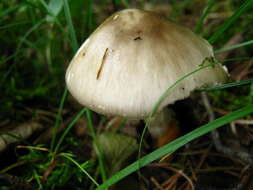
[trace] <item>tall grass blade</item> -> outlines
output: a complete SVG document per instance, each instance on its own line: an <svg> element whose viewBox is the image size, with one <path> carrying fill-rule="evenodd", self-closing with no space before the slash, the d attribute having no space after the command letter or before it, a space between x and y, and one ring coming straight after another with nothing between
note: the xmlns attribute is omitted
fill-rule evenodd
<svg viewBox="0 0 253 190"><path fill-rule="evenodd" d="M72 47L74 53L75 52L76 52L79 46L78 45L76 34L73 24L70 11L69 7L68 0L63 0L64 4L64 9L65 15L67 22L68 27L70 31L70 43Z"/></svg>
<svg viewBox="0 0 253 190"><path fill-rule="evenodd" d="M56 8L49 7L51 2L50 2L48 6L47 3L43 0L39 0L40 2L46 10L48 14L45 18L45 20L51 22L49 21L53 21L57 24L64 34L65 36L66 34L64 33L66 33L62 25L59 21L56 16L60 13L61 9L60 7L60 10L56 10ZM61 0L62 2L63 4L63 1ZM55 4L57 3L55 2L54 2ZM58 3L60 4L59 1ZM60 6L62 5L57 5ZM55 12L58 11L60 12Z"/></svg>
<svg viewBox="0 0 253 190"><path fill-rule="evenodd" d="M65 88L61 100L58 113L57 114L56 121L54 127L54 134L51 143L51 149L53 149L56 154L61 144L61 142L64 137L63 135L59 142L56 146L55 149L54 148L55 143L56 139L56 135L59 124L61 118L61 114L63 107L65 101L68 93L67 88ZM76 36L72 21L72 20L67 0L63 0L65 15L69 29L70 29L70 34L71 40L70 40L73 51L74 52L78 49L78 45ZM51 11L47 5L44 5L47 9L49 13L51 12ZM63 131L67 133L68 133L68 130ZM41 2L45 2L42 0L41 0ZM60 3L57 5L60 6ZM50 13L52 14L54 14L54 13ZM81 113L83 111L82 109ZM55 1L54 3L56 3Z"/></svg>
<svg viewBox="0 0 253 190"><path fill-rule="evenodd" d="M2 26L0 26L0 30L4 30L14 27L21 25L23 25L31 23L32 22L26 21L22 21L24 22L19 22L6 25Z"/></svg>
<svg viewBox="0 0 253 190"><path fill-rule="evenodd" d="M245 12L253 5L253 0L246 0L236 11L229 19L227 19L225 23L217 29L217 31L212 35L208 41L209 41L209 43L213 44L216 40L222 36L222 35L234 22Z"/></svg>
<svg viewBox="0 0 253 190"><path fill-rule="evenodd" d="M12 12L16 11L18 9L23 8L24 5L25 7L25 3L20 3L22 4L16 4L16 5L9 8L1 12L0 13L0 17L1 19L8 15ZM0 24L2 21L4 20L0 20Z"/></svg>
<svg viewBox="0 0 253 190"><path fill-rule="evenodd" d="M211 91L224 89L238 86L246 85L251 84L253 83L253 79L249 79L251 80L246 80L238 82L229 83L213 87L204 89L201 89L201 91Z"/></svg>
<svg viewBox="0 0 253 190"><path fill-rule="evenodd" d="M49 15L46 17L47 21L51 21L54 20L55 17L61 12L63 5L63 1L61 0L51 0L48 5L49 12L53 15Z"/></svg>
<svg viewBox="0 0 253 190"><path fill-rule="evenodd" d="M236 61L242 61L249 60L253 60L253 57L240 57L236 58L232 58L224 59L223 62L227 62Z"/></svg>
<svg viewBox="0 0 253 190"><path fill-rule="evenodd" d="M65 158L69 160L77 166L90 180L97 186L99 186L98 182L95 182L97 181L93 178L92 177L79 163L72 158L69 154L65 153L61 153L60 155Z"/></svg>
<svg viewBox="0 0 253 190"><path fill-rule="evenodd" d="M218 50L215 50L214 53L217 54L227 51L234 49L239 48L253 44L253 40L249 40L249 41L241 43L226 47L223 48Z"/></svg>
<svg viewBox="0 0 253 190"><path fill-rule="evenodd" d="M51 150L53 150L55 145L56 137L56 136L60 122L62 119L61 115L62 113L63 107L68 94L67 88L65 88L63 94L61 98L60 103L56 117L53 129L51 130L53 130L53 134L51 144ZM53 151L56 153L57 151L58 150Z"/></svg>
<svg viewBox="0 0 253 190"><path fill-rule="evenodd" d="M72 121L67 127L64 131L55 148L54 153L57 153L62 143L66 136L72 128L77 121L83 116L86 110L85 108L81 110Z"/></svg>
<svg viewBox="0 0 253 190"><path fill-rule="evenodd" d="M26 38L28 38L29 35L42 25L45 21L45 19L41 19L38 23L30 28L20 40L17 46L17 48L14 54L13 55L14 60L13 63L5 73L0 82L0 89L1 89L7 78L12 71L15 67L18 62L16 59L17 55L20 53L21 49L22 46Z"/></svg>
<svg viewBox="0 0 253 190"><path fill-rule="evenodd" d="M196 34L197 33L200 33L203 25L204 23L205 18L206 18L214 4L215 4L215 0L209 0L206 6L203 11L199 21L196 26L194 30Z"/></svg>
<svg viewBox="0 0 253 190"><path fill-rule="evenodd" d="M87 0L86 5L86 9L85 13L86 11L85 22L84 20L86 32L85 36L87 37L92 31L93 27L93 0Z"/></svg>

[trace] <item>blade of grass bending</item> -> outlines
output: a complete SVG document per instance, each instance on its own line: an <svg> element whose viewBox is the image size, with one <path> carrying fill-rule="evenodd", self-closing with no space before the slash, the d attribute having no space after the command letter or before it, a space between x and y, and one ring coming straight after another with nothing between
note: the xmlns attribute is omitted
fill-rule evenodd
<svg viewBox="0 0 253 190"><path fill-rule="evenodd" d="M58 110L56 117L54 126L52 130L53 130L53 134L51 144L51 149L52 151L55 147L53 146L55 146L56 136L59 126L59 124L62 119L61 115L62 113L63 108L66 98L68 94L67 88L65 87L63 94L61 98L60 104ZM57 151L55 150L54 152L56 153Z"/></svg>
<svg viewBox="0 0 253 190"><path fill-rule="evenodd" d="M159 158L163 157L164 155L173 153L174 152L181 147L194 139L222 126L234 120L238 119L251 113L253 113L253 104L252 104L238 110L228 114L215 120L212 122L204 125L181 137L180 137L168 144L163 146L160 148L145 156L131 164L127 167L120 171L109 179L104 183L97 188L95 189L98 190L103 190L109 187L122 179L132 173L138 170L139 168L144 166Z"/></svg>
<svg viewBox="0 0 253 190"><path fill-rule="evenodd" d="M230 25L234 23L243 13L253 5L253 0L246 0L236 11L229 19L227 19L225 23L217 29L217 31L211 36L209 40L208 40L210 44L213 44L225 31L226 30L228 29Z"/></svg>
<svg viewBox="0 0 253 190"><path fill-rule="evenodd" d="M201 91L208 91L219 90L233 87L240 86L244 85L251 84L253 83L253 79L249 79L251 80L246 80L238 82L229 83L213 87L204 89L199 90Z"/></svg>
<svg viewBox="0 0 253 190"><path fill-rule="evenodd" d="M207 3L206 7L205 7L199 20L194 30L195 32L196 33L200 33L203 25L204 23L204 21L206 17L215 3L215 0L209 0Z"/></svg>
<svg viewBox="0 0 253 190"><path fill-rule="evenodd" d="M67 22L68 27L70 31L71 45L74 53L77 50L79 46L78 45L77 39L75 31L72 20L70 11L69 7L68 0L63 0L64 2L64 9L65 15Z"/></svg>
<svg viewBox="0 0 253 190"><path fill-rule="evenodd" d="M99 186L99 185L93 177L92 179L92 177L79 163L72 158L70 158L72 157L68 155L70 154L62 153L59 155L69 160L77 166L90 180L97 186Z"/></svg>
<svg viewBox="0 0 253 190"><path fill-rule="evenodd" d="M212 61L215 61L206 65L203 65L189 73L185 75L179 79L172 85L166 89L166 90L159 99L154 106L149 116L149 119L153 117L156 113L158 110L159 106L162 102L168 95L172 89L176 87L179 83L186 79L190 77L194 74L200 71L209 67L211 67L217 64L219 64L219 62L215 60Z"/></svg>
<svg viewBox="0 0 253 190"><path fill-rule="evenodd" d="M149 128L150 122L150 121L155 115L158 110L159 106L164 100L168 95L172 89L176 87L179 83L191 76L195 73L199 72L199 71L209 67L214 66L214 65L219 63L218 61L214 60L212 60L212 63L206 65L204 64L206 60L208 61L208 59L205 59L202 63L200 67L189 73L185 75L176 81L175 83L168 87L155 104L152 109L152 110L149 115L145 123L145 125L141 135L140 141L140 145L138 151L138 159L140 159L141 155L142 145L144 137L144 136L146 133L148 126ZM139 175L140 177L140 173L139 171Z"/></svg>
<svg viewBox="0 0 253 190"><path fill-rule="evenodd" d="M200 67L189 73L179 79L173 84L165 90L165 91L161 96L154 106L150 114L149 115L148 119L146 121L145 126L142 133L140 141L140 144L138 152L138 158L140 158L141 154L142 144L146 131L149 126L150 121L154 115L155 115L158 110L159 106L164 100L168 95L172 89L176 87L179 83L196 73L199 72L199 71L209 67L214 66L214 65L220 63L217 60L211 59L206 58L202 63ZM209 64L205 65L205 61L208 61L211 60L213 61Z"/></svg>
<svg viewBox="0 0 253 190"><path fill-rule="evenodd" d="M223 48L218 50L215 50L214 53L217 54L227 51L238 48L242 48L241 47L253 44L253 40L249 40L249 41L241 43L226 47Z"/></svg>
<svg viewBox="0 0 253 190"><path fill-rule="evenodd" d="M57 153L62 143L66 136L72 128L77 121L83 116L86 110L85 108L81 110L72 121L67 127L64 131L64 132L58 142L55 148L54 153Z"/></svg>
<svg viewBox="0 0 253 190"><path fill-rule="evenodd" d="M142 132L142 134L140 140L140 144L138 152L138 157L142 156L141 155L142 144L144 137L144 136L149 125L150 121L154 116L155 114L158 110L159 106L162 102L168 95L172 89L176 87L179 83L191 76L195 73L199 72L199 71L204 69L216 65L214 64L218 64L218 61L214 60L213 61L213 62L209 64L200 66L200 67L189 73L179 79L169 87L168 87L155 104L153 108L146 121L145 126ZM204 64L205 60L204 60L202 64Z"/></svg>

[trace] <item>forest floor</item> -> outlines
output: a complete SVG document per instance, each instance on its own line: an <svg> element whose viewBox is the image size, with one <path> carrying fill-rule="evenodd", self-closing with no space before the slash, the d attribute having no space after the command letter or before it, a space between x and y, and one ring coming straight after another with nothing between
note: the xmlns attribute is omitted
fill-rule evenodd
<svg viewBox="0 0 253 190"><path fill-rule="evenodd" d="M228 68L230 85L207 91L207 96L203 96L201 91L193 92L191 96L170 106L174 110L176 123L171 124L172 129L163 137L167 143L185 135L203 125L210 123L212 128L219 127L212 119L221 118L222 127L217 130L219 135L214 138L216 133L210 133L197 137L196 133L192 141L183 146L178 146L173 154L165 153L155 161L146 163L145 167L132 173L130 169L126 170L130 175L119 182L115 177L111 189L172 190L253 190L253 171L252 167L253 143L253 85L252 81L253 73L253 27L252 23L253 0L230 0L218 1L214 0L150 1L140 0L136 1L116 0L99 2L94 0L81 1L33 0L5 0L0 2L0 139L0 190L14 189L25 190L56 190L60 189L77 190L96 189L98 185L106 184L113 175L123 176L119 171L138 159L138 150L142 139L141 156L150 155L153 151L158 150L157 143L160 139L153 139L148 132L141 138L145 125L143 121L137 122L132 122L120 117L106 117L86 109L77 103L66 90L65 81L65 72L68 65L78 48L99 25L109 16L116 11L126 8L137 8L154 11L173 21L189 28L199 35L208 40L213 46L216 59ZM246 112L252 114L243 114L241 107ZM97 143L101 145L97 151ZM217 148L222 143L222 148Z"/></svg>

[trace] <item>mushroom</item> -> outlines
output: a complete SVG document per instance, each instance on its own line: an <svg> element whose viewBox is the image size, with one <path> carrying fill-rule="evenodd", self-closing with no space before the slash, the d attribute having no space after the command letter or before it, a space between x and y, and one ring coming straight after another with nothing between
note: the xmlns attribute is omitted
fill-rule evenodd
<svg viewBox="0 0 253 190"><path fill-rule="evenodd" d="M204 60L208 57L214 57L211 45L207 41L196 35L188 29L164 18L157 14L147 11L135 9L127 9L115 13L103 22L82 45L72 60L66 72L66 79L67 87L75 99L81 104L96 112L106 115L114 115L123 116L132 119L143 119L147 118L154 105L167 88L188 73L200 67ZM211 86L224 82L227 77L227 73L219 63L212 67L206 68L197 72L177 85L159 106L159 111L163 110L166 105L171 104L178 100L183 99L189 96L191 92L202 87Z"/></svg>

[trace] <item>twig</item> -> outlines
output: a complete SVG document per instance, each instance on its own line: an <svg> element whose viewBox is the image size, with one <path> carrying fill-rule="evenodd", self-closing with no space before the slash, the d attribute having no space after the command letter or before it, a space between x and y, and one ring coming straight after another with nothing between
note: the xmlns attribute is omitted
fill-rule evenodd
<svg viewBox="0 0 253 190"><path fill-rule="evenodd" d="M37 122L33 121L20 125L13 129L9 131L5 132L2 131L0 137L0 152L6 149L7 146L13 143L16 143L23 140L23 139L27 139L29 137L36 131L43 129L44 127L43 125Z"/></svg>
<svg viewBox="0 0 253 190"><path fill-rule="evenodd" d="M253 125L253 120L236 120L232 122L235 124L242 124L249 125Z"/></svg>
<svg viewBox="0 0 253 190"><path fill-rule="evenodd" d="M242 151L236 151L228 147L226 147L221 143L220 136L217 130L213 130L211 133L211 137L214 143L215 147L217 150L218 151L231 156L233 157L236 156L240 158L242 160L251 165L253 164L253 160L250 154L246 152ZM214 113L211 108L210 103L207 96L205 92L202 92L201 94L204 105L209 116L209 122L211 122L215 120L215 116Z"/></svg>
<svg viewBox="0 0 253 190"><path fill-rule="evenodd" d="M148 165L151 166L156 166L164 168L172 171L180 175L186 179L190 185L192 190L196 189L195 188L194 185L192 181L183 171L184 170L179 170L175 168L171 167L168 166L162 163L155 163L153 164Z"/></svg>
<svg viewBox="0 0 253 190"><path fill-rule="evenodd" d="M203 154L202 154L198 165L197 166L198 169L201 168L201 167L205 161L211 148L211 146L210 146L205 150L204 150Z"/></svg>
<svg viewBox="0 0 253 190"><path fill-rule="evenodd" d="M169 190L173 188L173 187L177 187L176 186L177 181L180 176L181 175L177 173L175 174L165 181L165 182L161 185L167 189L164 190Z"/></svg>
<svg viewBox="0 0 253 190"><path fill-rule="evenodd" d="M154 177L151 177L151 180L156 187L156 188L160 190L164 190L164 189Z"/></svg>

